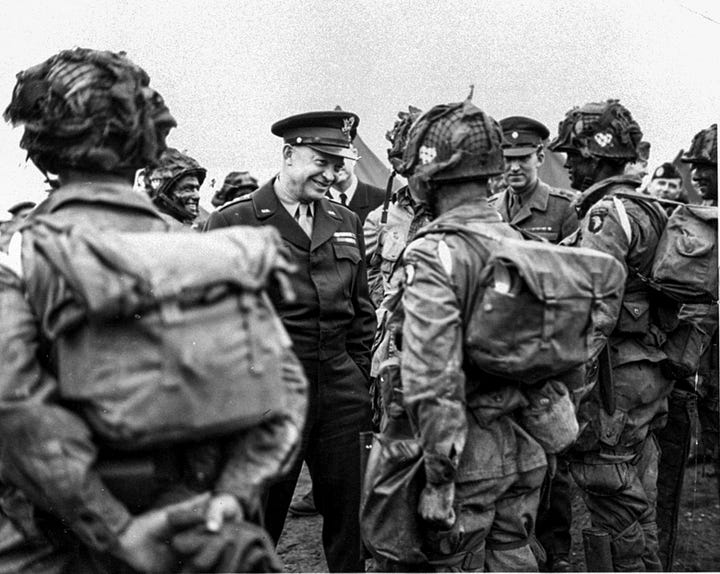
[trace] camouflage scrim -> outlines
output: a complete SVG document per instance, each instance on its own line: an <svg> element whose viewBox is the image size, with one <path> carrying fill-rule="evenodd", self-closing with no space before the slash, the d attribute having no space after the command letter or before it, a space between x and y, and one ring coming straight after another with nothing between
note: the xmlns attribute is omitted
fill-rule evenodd
<svg viewBox="0 0 720 574"><path fill-rule="evenodd" d="M19 73L10 103L3 117L15 126L23 125L25 129L20 145L41 171L57 174L61 167L104 172L124 172L154 164L165 147L165 138L176 122L159 94L149 86L149 78L146 72L127 58L124 53L77 48L60 52L44 62Z"/></svg>
<svg viewBox="0 0 720 574"><path fill-rule="evenodd" d="M504 167L501 147L502 133L499 124L476 106L469 99L462 102L435 106L419 118L411 127L402 164L396 169L401 175L414 179L418 185L426 185L431 181L465 181L477 179L485 179L503 172Z"/></svg>
<svg viewBox="0 0 720 574"><path fill-rule="evenodd" d="M258 180L247 171L232 171L227 174L221 188L216 191L211 201L213 206L218 207L243 195L250 193L258 188Z"/></svg>
<svg viewBox="0 0 720 574"><path fill-rule="evenodd" d="M408 106L408 112L398 112L398 116L391 130L386 133L386 139L391 143L391 147L387 151L389 160L391 164L396 171L403 161L403 156L407 143L408 135L413 124L422 114L422 110L413 106Z"/></svg>
<svg viewBox="0 0 720 574"><path fill-rule="evenodd" d="M681 162L687 163L702 164L717 166L717 124L713 124L708 128L702 130L695 135L692 141L690 148L681 158Z"/></svg>
<svg viewBox="0 0 720 574"><path fill-rule="evenodd" d="M592 102L569 110L558 128L558 136L547 146L553 152L579 153L586 157L593 157L613 160L636 161L639 156L639 148L643 135L639 125L632 117L631 113L617 100L610 99L605 102Z"/></svg>
<svg viewBox="0 0 720 574"><path fill-rule="evenodd" d="M197 215L187 210L174 192L175 185L183 178L187 176L196 176L201 186L206 178L206 170L192 157L174 148L167 148L158 159L157 164L154 168L145 168L139 181L144 185L144 190L161 211L170 215L181 221L193 221Z"/></svg>

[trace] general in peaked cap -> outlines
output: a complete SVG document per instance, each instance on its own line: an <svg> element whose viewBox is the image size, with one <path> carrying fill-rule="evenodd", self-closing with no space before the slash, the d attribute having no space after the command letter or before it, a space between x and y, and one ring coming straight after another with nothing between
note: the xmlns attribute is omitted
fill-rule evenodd
<svg viewBox="0 0 720 574"><path fill-rule="evenodd" d="M304 145L323 153L355 160L357 157L351 145L356 134L359 119L356 114L344 111L316 111L294 115L278 121L272 125L271 130L273 134L283 138L286 143L292 145Z"/></svg>
<svg viewBox="0 0 720 574"><path fill-rule="evenodd" d="M504 156L509 157L527 156L537 150L550 135L548 128L540 122L531 118L520 116L510 116L499 121L503 134L503 142L501 146Z"/></svg>

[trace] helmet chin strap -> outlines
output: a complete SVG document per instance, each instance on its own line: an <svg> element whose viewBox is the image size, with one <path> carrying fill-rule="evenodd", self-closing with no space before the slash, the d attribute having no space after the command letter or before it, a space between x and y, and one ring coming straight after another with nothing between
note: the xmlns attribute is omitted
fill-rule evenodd
<svg viewBox="0 0 720 574"><path fill-rule="evenodd" d="M584 176L582 181L580 184L580 192L584 191L590 187L597 182L601 170L600 163L601 163L599 159L593 156L585 156L589 163L591 162L592 169L588 170L588 174Z"/></svg>

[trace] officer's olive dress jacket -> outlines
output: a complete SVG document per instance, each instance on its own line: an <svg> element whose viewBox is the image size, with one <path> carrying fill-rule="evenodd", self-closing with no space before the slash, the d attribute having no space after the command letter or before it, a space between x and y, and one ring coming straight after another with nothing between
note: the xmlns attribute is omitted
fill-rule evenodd
<svg viewBox="0 0 720 574"><path fill-rule="evenodd" d="M273 297L277 309L293 341L296 354L302 360L325 360L345 349L364 374L369 374L370 351L376 325L374 311L369 299L366 274L363 232L359 218L350 210L325 198L315 202L312 242L275 195L272 179L254 192L226 205L210 215L205 230L233 225L271 225L278 229L298 265L297 271L292 278L292 284L297 296L295 302L285 302Z"/></svg>
<svg viewBox="0 0 720 574"><path fill-rule="evenodd" d="M535 188L524 194L522 207L511 219L510 214L510 191L506 190L489 198L489 203L499 212L503 219L516 227L540 236L553 243L558 243L577 229L578 221L574 206L575 193L569 190L554 188L537 179Z"/></svg>

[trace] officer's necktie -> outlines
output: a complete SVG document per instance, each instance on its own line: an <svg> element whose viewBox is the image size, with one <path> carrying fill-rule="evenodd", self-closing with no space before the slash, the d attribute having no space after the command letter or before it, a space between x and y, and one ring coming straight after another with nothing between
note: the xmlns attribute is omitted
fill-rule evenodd
<svg viewBox="0 0 720 574"><path fill-rule="evenodd" d="M295 219L306 234L310 238L312 237L313 219L310 205L300 203L295 213Z"/></svg>
<svg viewBox="0 0 720 574"><path fill-rule="evenodd" d="M521 200L520 196L513 193L509 192L509 214L510 220L514 219L516 215L520 210L522 206Z"/></svg>
<svg viewBox="0 0 720 574"><path fill-rule="evenodd" d="M347 194L343 192L342 191L339 195L342 205L347 206Z"/></svg>

